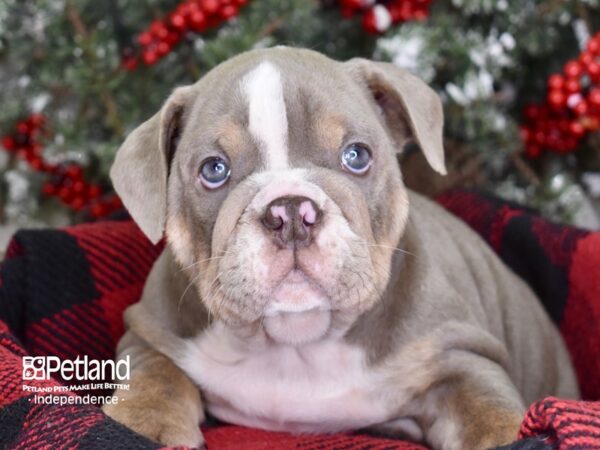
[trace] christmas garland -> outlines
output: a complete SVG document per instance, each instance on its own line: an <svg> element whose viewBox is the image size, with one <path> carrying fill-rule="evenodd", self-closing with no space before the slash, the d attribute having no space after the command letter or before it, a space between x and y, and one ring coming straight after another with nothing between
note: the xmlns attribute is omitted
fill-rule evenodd
<svg viewBox="0 0 600 450"><path fill-rule="evenodd" d="M386 31L393 25L412 20L423 20L428 17L428 11L432 0L389 0L385 1L365 0L338 0L342 15L348 19L358 14L362 14L362 25L364 30L373 34L380 34Z"/></svg>
<svg viewBox="0 0 600 450"><path fill-rule="evenodd" d="M84 210L91 218L101 218L122 207L120 199L114 194L109 194L99 185L85 180L83 168L75 163L61 164L51 164L45 161L41 155L43 147L38 139L47 133L46 121L45 117L39 114L34 114L18 122L13 133L5 136L2 140L3 147L9 152L26 161L33 170L48 174L50 179L43 184L42 191L46 197L55 197L66 206L76 212Z"/></svg>
<svg viewBox="0 0 600 450"><path fill-rule="evenodd" d="M532 158L537 158L547 151L563 154L575 151L585 136L600 129L600 32L587 41L586 49L577 58L570 61L565 64L562 72L551 75L547 83L548 89L545 103L528 105L524 110L524 122L521 128L521 134L524 141L526 155Z"/></svg>
<svg viewBox="0 0 600 450"><path fill-rule="evenodd" d="M137 36L139 47L137 52L133 47L125 50L123 58L123 67L127 70L133 70L137 68L140 60L147 65L152 65L171 52L176 45L181 42L186 33L191 32L201 33L219 26L237 15L240 8L246 4L248 0L186 0L178 5L175 9L161 20L156 20L144 31Z"/></svg>

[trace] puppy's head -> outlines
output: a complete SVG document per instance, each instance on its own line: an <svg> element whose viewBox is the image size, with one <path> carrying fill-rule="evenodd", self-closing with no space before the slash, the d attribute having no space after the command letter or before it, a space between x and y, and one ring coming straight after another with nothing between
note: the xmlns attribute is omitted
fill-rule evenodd
<svg viewBox="0 0 600 450"><path fill-rule="evenodd" d="M158 113L134 131L119 150L111 174L114 186L135 220L154 243L165 234L181 266L190 271L202 299L213 316L233 327L251 326L278 342L296 344L316 340L342 329L377 302L389 280L390 264L408 216L408 202L395 156L407 140L417 141L434 170L445 173L442 143L442 107L437 95L420 80L393 65L357 59L340 63L308 50L278 48L247 52L215 68L194 85L176 89Z"/></svg>

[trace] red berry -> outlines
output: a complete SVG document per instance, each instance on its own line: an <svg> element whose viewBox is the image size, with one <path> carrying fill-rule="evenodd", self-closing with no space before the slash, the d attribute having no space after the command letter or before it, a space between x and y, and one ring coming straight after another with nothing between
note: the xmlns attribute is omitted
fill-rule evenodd
<svg viewBox="0 0 600 450"><path fill-rule="evenodd" d="M190 18L190 22L193 29L199 32L201 32L205 30L206 26L206 21L205 14L201 11L196 11L191 14Z"/></svg>
<svg viewBox="0 0 600 450"><path fill-rule="evenodd" d="M71 189L67 187L61 187L58 191L58 196L63 202L68 203L71 199L73 195L73 193Z"/></svg>
<svg viewBox="0 0 600 450"><path fill-rule="evenodd" d="M402 2L400 6L400 21L406 21L410 20L413 16L413 12L411 4L408 2Z"/></svg>
<svg viewBox="0 0 600 450"><path fill-rule="evenodd" d="M73 190L76 194L80 194L85 191L86 186L84 182L82 181L76 181L73 185Z"/></svg>
<svg viewBox="0 0 600 450"><path fill-rule="evenodd" d="M157 20L152 23L150 27L150 33L154 36L160 39L164 39L168 33L168 31L164 23L160 21Z"/></svg>
<svg viewBox="0 0 600 450"><path fill-rule="evenodd" d="M379 31L377 27L375 13L374 8L370 8L370 9L366 11L363 15L362 26L365 31L371 34L379 34Z"/></svg>
<svg viewBox="0 0 600 450"><path fill-rule="evenodd" d="M125 70L130 71L136 70L138 62L136 58L134 57L127 57L122 60L122 66Z"/></svg>
<svg viewBox="0 0 600 450"><path fill-rule="evenodd" d="M390 15L392 23L396 24L402 20L402 13L401 8L399 4L391 3L387 5Z"/></svg>
<svg viewBox="0 0 600 450"><path fill-rule="evenodd" d="M228 20L232 18L237 15L238 12L236 7L232 5L226 5L221 9L220 14L225 20Z"/></svg>
<svg viewBox="0 0 600 450"><path fill-rule="evenodd" d="M155 64L158 59L157 53L154 51L145 51L142 55L143 61L144 59L145 64L150 65Z"/></svg>
<svg viewBox="0 0 600 450"><path fill-rule="evenodd" d="M428 15L427 12L420 9L414 12L413 16L416 21L422 21L426 19L427 19Z"/></svg>
<svg viewBox="0 0 600 450"><path fill-rule="evenodd" d="M164 42L165 42L171 46L169 47L172 47L181 40L182 36L183 36L181 32L169 32L169 33Z"/></svg>
<svg viewBox="0 0 600 450"><path fill-rule="evenodd" d="M548 97L548 102L552 107L556 108L560 108L565 106L567 98L561 90L553 90L549 92Z"/></svg>
<svg viewBox="0 0 600 450"><path fill-rule="evenodd" d="M140 45L145 46L149 46L152 41L153 40L151 34L147 32L143 32L145 33L141 33L138 37L138 41Z"/></svg>
<svg viewBox="0 0 600 450"><path fill-rule="evenodd" d="M583 66L587 67L593 60L594 62L594 56L590 51L585 51L580 54L579 59L579 60Z"/></svg>
<svg viewBox="0 0 600 450"><path fill-rule="evenodd" d="M71 179L72 180L81 180L83 176L83 170L80 166L72 165L67 168L66 173L67 177Z"/></svg>
<svg viewBox="0 0 600 450"><path fill-rule="evenodd" d="M200 4L203 11L205 11L208 15L212 15L218 12L219 8L219 4L218 0L202 0Z"/></svg>
<svg viewBox="0 0 600 450"><path fill-rule="evenodd" d="M580 91L581 90L581 86L578 78L568 78L565 83L564 88L568 94L572 94Z"/></svg>
<svg viewBox="0 0 600 450"><path fill-rule="evenodd" d="M593 81L597 82L600 81L600 65L599 63L594 61L587 66L587 71Z"/></svg>
<svg viewBox="0 0 600 450"><path fill-rule="evenodd" d="M90 211L92 216L95 218L99 218L105 215L106 213L106 209L104 205L100 203L97 203L92 206Z"/></svg>
<svg viewBox="0 0 600 450"><path fill-rule="evenodd" d="M548 82L548 88L552 90L561 89L562 89L564 84L565 80L563 76L559 74L554 74L549 77Z"/></svg>
<svg viewBox="0 0 600 450"><path fill-rule="evenodd" d="M588 95L588 101L592 106L596 107L600 107L600 88L595 88L591 89Z"/></svg>
<svg viewBox="0 0 600 450"><path fill-rule="evenodd" d="M592 37L594 38L590 38L588 42L586 47L587 51L591 53L596 54L600 53L600 40L596 37Z"/></svg>
<svg viewBox="0 0 600 450"><path fill-rule="evenodd" d="M81 197L75 197L70 201L69 206L76 211L78 211L82 209L85 203L84 199Z"/></svg>
<svg viewBox="0 0 600 450"><path fill-rule="evenodd" d="M543 131L539 130L535 132L534 139L534 140L536 144L543 145L546 141L546 135Z"/></svg>
<svg viewBox="0 0 600 450"><path fill-rule="evenodd" d="M587 101L583 100L582 100L573 108L574 112L579 116L582 116L588 113L588 105Z"/></svg>
<svg viewBox="0 0 600 450"><path fill-rule="evenodd" d="M178 29L184 29L185 27L185 19L183 15L179 14L176 13L171 16L170 21L170 22L173 26L174 27Z"/></svg>
<svg viewBox="0 0 600 450"><path fill-rule="evenodd" d="M170 45L165 42L161 42L157 45L157 49L156 51L159 57L161 57L165 55L170 52L171 48Z"/></svg>
<svg viewBox="0 0 600 450"><path fill-rule="evenodd" d="M29 157L28 156L27 160L30 165L34 170L39 171L44 167L44 163L42 159L38 156L33 155Z"/></svg>
<svg viewBox="0 0 600 450"><path fill-rule="evenodd" d="M88 189L88 194L87 192L88 197L92 199L96 198L100 196L102 192L101 193L101 188L97 185L90 185Z"/></svg>
<svg viewBox="0 0 600 450"><path fill-rule="evenodd" d="M566 65L565 63L564 71L567 78L573 78L580 77L583 70L579 61L569 61Z"/></svg>
<svg viewBox="0 0 600 450"><path fill-rule="evenodd" d="M11 136L7 135L8 136L4 136L2 140L2 144L6 150L14 150L16 147L15 139Z"/></svg>
<svg viewBox="0 0 600 450"><path fill-rule="evenodd" d="M31 130L30 124L25 121L22 121L17 124L16 128L19 134L20 133L25 134L29 134Z"/></svg>
<svg viewBox="0 0 600 450"><path fill-rule="evenodd" d="M578 138L582 137L585 133L585 129L583 125L581 123L577 122L572 122L570 125L569 130L571 134Z"/></svg>
<svg viewBox="0 0 600 450"><path fill-rule="evenodd" d="M363 1L361 0L340 0L340 5L344 8L350 10L357 10L362 9L363 5Z"/></svg>
<svg viewBox="0 0 600 450"><path fill-rule="evenodd" d="M190 2L188 3L186 3L187 9L188 14L190 15L195 12L201 10L199 2L199 0L190 0Z"/></svg>

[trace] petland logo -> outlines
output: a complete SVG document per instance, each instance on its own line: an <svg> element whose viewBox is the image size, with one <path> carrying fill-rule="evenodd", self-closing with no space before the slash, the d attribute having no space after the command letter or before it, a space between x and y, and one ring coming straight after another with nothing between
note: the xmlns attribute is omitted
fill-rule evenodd
<svg viewBox="0 0 600 450"><path fill-rule="evenodd" d="M129 380L130 370L130 359L128 354L125 359L117 361L89 359L87 355L82 357L78 357L74 360L62 360L55 356L43 356L39 357L23 356L23 371L22 375L24 381L33 380L48 380L55 375L59 375L65 381L75 380L82 381L97 381L109 379L116 381L122 381Z"/></svg>

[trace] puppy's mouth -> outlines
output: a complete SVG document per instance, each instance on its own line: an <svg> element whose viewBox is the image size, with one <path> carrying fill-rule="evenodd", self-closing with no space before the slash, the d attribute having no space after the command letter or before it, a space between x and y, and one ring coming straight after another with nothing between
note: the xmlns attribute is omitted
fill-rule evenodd
<svg viewBox="0 0 600 450"><path fill-rule="evenodd" d="M274 290L269 301L265 306L263 324L266 334L273 340L280 343L295 345L306 343L319 339L325 335L329 329L331 320L330 303L322 289L303 272L297 269L292 269L281 281Z"/></svg>

